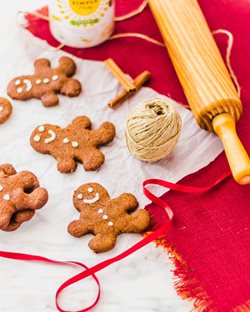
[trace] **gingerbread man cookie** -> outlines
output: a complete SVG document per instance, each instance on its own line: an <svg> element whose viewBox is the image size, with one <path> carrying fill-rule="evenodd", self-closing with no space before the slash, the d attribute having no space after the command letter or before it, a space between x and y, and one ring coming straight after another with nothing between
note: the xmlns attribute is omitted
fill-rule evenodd
<svg viewBox="0 0 250 312"><path fill-rule="evenodd" d="M70 223L68 227L68 232L75 237L80 237L89 233L96 235L89 243L89 247L96 253L105 252L111 250L116 245L117 236L123 233L140 233L146 230L149 226L150 220L148 212L144 209L140 209L132 214L138 206L138 203L135 197L131 194L125 193L114 199L111 199L106 189L100 185L95 183L91 183L80 186L75 192L73 198L74 205L80 213L80 219Z"/></svg>
<svg viewBox="0 0 250 312"><path fill-rule="evenodd" d="M8 95L13 99L25 101L33 98L40 99L45 107L49 107L57 105L59 101L58 96L59 93L70 97L78 96L81 91L81 85L79 81L70 77L74 75L76 71L76 65L74 61L70 58L64 56L59 59L59 66L56 68L51 68L50 61L44 58L36 60L34 64L35 72L33 75L25 76L20 76L13 79L10 82L7 89Z"/></svg>
<svg viewBox="0 0 250 312"><path fill-rule="evenodd" d="M6 98L0 97L0 124L4 123L10 116L12 112L12 106L11 104Z"/></svg>
<svg viewBox="0 0 250 312"><path fill-rule="evenodd" d="M27 221L31 219L35 214L35 210L43 207L47 202L48 198L48 194L46 189L39 187L39 181L35 175L28 171L24 171L17 173L15 169L9 164L5 164L0 166L0 229L6 231L12 231L17 229L22 223Z"/></svg>
<svg viewBox="0 0 250 312"><path fill-rule="evenodd" d="M33 148L38 152L52 155L57 161L57 168L62 173L66 173L75 172L77 165L77 161L83 164L84 169L87 171L96 170L104 163L105 158L101 151L99 151L98 147L106 144L112 141L115 135L115 128L113 124L109 122L105 122L97 130L90 130L92 124L87 116L81 116L74 119L70 125L65 128L60 128L59 126L48 124L42 125L36 128L31 135L30 142Z"/></svg>

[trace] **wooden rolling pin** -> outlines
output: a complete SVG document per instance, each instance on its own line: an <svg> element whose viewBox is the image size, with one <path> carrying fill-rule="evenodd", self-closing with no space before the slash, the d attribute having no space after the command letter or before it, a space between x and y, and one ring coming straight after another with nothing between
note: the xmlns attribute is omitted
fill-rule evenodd
<svg viewBox="0 0 250 312"><path fill-rule="evenodd" d="M238 95L209 28L197 0L149 0L150 6L156 21L161 32L173 64L193 113L199 125L203 128L209 131L214 131L222 140L227 158L233 175L236 181L241 184L250 184L250 161L247 153L237 135L235 125L242 113L242 104Z"/></svg>

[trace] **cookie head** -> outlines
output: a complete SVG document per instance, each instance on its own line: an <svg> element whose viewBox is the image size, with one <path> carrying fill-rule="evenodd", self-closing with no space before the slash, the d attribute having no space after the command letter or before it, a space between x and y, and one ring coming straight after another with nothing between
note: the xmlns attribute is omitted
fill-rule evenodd
<svg viewBox="0 0 250 312"><path fill-rule="evenodd" d="M90 208L94 208L105 205L106 201L110 198L108 193L105 188L100 185L96 183L89 183L81 186L75 191L73 199L74 205L78 211L82 211L80 210Z"/></svg>
<svg viewBox="0 0 250 312"><path fill-rule="evenodd" d="M10 102L5 98L0 97L0 124L4 123L10 116L12 112L12 106Z"/></svg>
<svg viewBox="0 0 250 312"><path fill-rule="evenodd" d="M39 125L33 132L30 139L31 144L34 149L42 153L44 153L48 146L49 146L54 143L58 140L58 135L59 127L52 125Z"/></svg>
<svg viewBox="0 0 250 312"><path fill-rule="evenodd" d="M20 76L11 80L8 86L8 90L7 90L9 97L10 95L13 99L26 100L30 97L33 88L33 84L31 80L28 76Z"/></svg>

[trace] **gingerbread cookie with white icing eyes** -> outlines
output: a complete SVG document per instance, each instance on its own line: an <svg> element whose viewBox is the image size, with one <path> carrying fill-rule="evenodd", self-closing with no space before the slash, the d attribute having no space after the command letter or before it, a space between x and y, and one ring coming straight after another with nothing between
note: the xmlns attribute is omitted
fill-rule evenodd
<svg viewBox="0 0 250 312"><path fill-rule="evenodd" d="M0 124L4 123L10 116L12 112L12 106L11 104L6 98L0 97Z"/></svg>
<svg viewBox="0 0 250 312"><path fill-rule="evenodd" d="M50 61L44 58L36 60L34 64L35 72L33 75L16 77L10 81L7 90L8 95L13 99L18 100L25 101L33 98L40 99L45 107L49 107L57 105L59 101L58 94L60 94L71 97L78 96L81 91L81 85L78 80L71 78L76 73L76 64L71 58L63 56L59 60L59 66L55 68L51 68Z"/></svg>
<svg viewBox="0 0 250 312"><path fill-rule="evenodd" d="M81 116L74 119L70 125L65 128L60 127L55 125L47 124L37 127L33 132L30 139L31 146L38 152L52 155L57 161L57 168L62 173L70 173L76 170L78 162L82 163L85 170L88 171L92 171L98 169L104 162L105 158L102 152L98 149L101 145L105 145L112 141L115 135L115 128L113 124L109 122L105 122L97 130L91 130L91 123L88 117L84 116Z"/></svg>
<svg viewBox="0 0 250 312"><path fill-rule="evenodd" d="M22 223L30 220L34 215L36 210L42 208L47 202L48 198L48 194L46 189L39 187L39 182L36 176L32 173L28 171L24 171L17 173L13 166L9 164L5 164L0 166L0 229L4 231L12 231L17 229Z"/></svg>
<svg viewBox="0 0 250 312"><path fill-rule="evenodd" d="M144 209L139 209L135 212L138 205L136 198L131 194L125 193L116 198L111 199L106 189L97 183L89 183L79 187L75 192L73 198L74 207L80 212L80 218L70 223L68 227L68 232L75 237L80 237L90 233L96 236L89 241L89 246L94 252L99 253L108 251L114 248L117 238L117 236L123 233L140 233L148 229L150 222L150 218L148 212Z"/></svg>

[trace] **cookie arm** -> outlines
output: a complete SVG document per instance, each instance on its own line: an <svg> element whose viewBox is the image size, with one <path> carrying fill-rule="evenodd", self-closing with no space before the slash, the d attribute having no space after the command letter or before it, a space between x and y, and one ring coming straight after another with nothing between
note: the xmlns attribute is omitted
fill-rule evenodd
<svg viewBox="0 0 250 312"><path fill-rule="evenodd" d="M50 61L48 59L44 58L39 58L41 59L37 59L34 63L35 73L36 74L40 75L43 71L46 67L46 69L50 68Z"/></svg>
<svg viewBox="0 0 250 312"><path fill-rule="evenodd" d="M125 226L124 225L123 231L126 233L140 233L148 229L148 228L150 224L150 218L148 212L144 209L140 209L131 215L127 215L126 218L126 222L124 222Z"/></svg>
<svg viewBox="0 0 250 312"><path fill-rule="evenodd" d="M73 59L70 58L66 56L61 56L59 60L59 69L68 77L70 77L74 75L76 71L76 65Z"/></svg>
<svg viewBox="0 0 250 312"><path fill-rule="evenodd" d="M138 207L138 202L135 196L129 193L125 193L112 200L113 201L117 204L116 205L121 211L132 212Z"/></svg>
<svg viewBox="0 0 250 312"><path fill-rule="evenodd" d="M75 220L70 223L68 227L68 231L72 236L76 237L80 237L85 235L91 232L90 228L89 228L88 224L87 224L81 220Z"/></svg>
<svg viewBox="0 0 250 312"><path fill-rule="evenodd" d="M97 142L97 145L104 145L110 142L114 139L115 135L115 128L113 124L109 122L105 122L97 129L92 132L96 135L94 136Z"/></svg>
<svg viewBox="0 0 250 312"><path fill-rule="evenodd" d="M66 129L70 131L78 131L80 132L81 130L90 129L91 125L91 123L90 119L86 116L78 116L80 117L76 117L72 122Z"/></svg>

